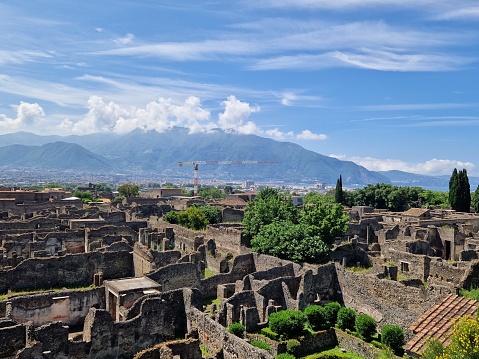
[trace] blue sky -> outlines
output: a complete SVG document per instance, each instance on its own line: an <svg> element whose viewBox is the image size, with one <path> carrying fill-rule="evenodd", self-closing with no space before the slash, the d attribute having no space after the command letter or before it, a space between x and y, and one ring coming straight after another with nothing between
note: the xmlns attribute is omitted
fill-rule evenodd
<svg viewBox="0 0 479 359"><path fill-rule="evenodd" d="M188 127L192 133L218 128L294 142L318 153L356 162L371 170L395 169L431 175L450 174L454 167L467 169L470 175L479 175L479 150L476 144L479 131L479 3L475 0L315 0L162 1L146 0L59 1L0 1L0 134L23 131L45 134L125 133L134 129L165 131L174 126Z"/></svg>

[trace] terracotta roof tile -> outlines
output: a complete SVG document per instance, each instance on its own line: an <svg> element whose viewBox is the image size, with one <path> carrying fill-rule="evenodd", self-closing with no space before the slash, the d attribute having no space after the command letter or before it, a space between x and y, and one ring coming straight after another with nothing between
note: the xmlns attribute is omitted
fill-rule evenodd
<svg viewBox="0 0 479 359"><path fill-rule="evenodd" d="M448 340L452 332L452 327L454 319L470 314L475 315L479 306L479 302L466 298L455 295L449 294L440 302L430 308L423 314L408 328L415 333L414 337L406 343L404 349L409 352L420 354L425 348L427 341L433 337L444 343Z"/></svg>

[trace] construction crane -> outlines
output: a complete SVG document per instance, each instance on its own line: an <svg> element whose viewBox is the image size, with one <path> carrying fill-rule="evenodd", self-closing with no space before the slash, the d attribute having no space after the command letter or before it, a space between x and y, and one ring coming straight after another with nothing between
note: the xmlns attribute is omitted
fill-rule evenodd
<svg viewBox="0 0 479 359"><path fill-rule="evenodd" d="M184 165L194 165L194 196L198 196L198 165L221 165L244 164L251 164L274 163L278 162L274 160L243 160L225 161L221 161L207 160L205 161L189 161L179 162L179 166L181 167Z"/></svg>

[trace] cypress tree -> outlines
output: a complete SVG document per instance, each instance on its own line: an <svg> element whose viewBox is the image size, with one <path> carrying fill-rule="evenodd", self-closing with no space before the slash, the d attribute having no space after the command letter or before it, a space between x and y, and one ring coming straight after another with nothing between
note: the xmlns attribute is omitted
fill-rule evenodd
<svg viewBox="0 0 479 359"><path fill-rule="evenodd" d="M479 185L478 185L471 200L471 203L474 210L477 214L479 211Z"/></svg>
<svg viewBox="0 0 479 359"><path fill-rule="evenodd" d="M471 200L470 187L466 168L459 172L455 168L449 182L449 201L451 208L457 211L466 212L470 211Z"/></svg>
<svg viewBox="0 0 479 359"><path fill-rule="evenodd" d="M344 196L342 186L342 177L341 174L337 182L335 190L335 202L339 204L343 204L344 202Z"/></svg>

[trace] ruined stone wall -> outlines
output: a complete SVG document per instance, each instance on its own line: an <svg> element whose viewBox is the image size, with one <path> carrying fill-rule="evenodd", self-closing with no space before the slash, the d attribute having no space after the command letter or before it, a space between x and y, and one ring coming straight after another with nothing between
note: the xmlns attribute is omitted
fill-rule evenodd
<svg viewBox="0 0 479 359"><path fill-rule="evenodd" d="M61 241L67 253L82 253L85 251L85 247L84 243L85 239L85 233L83 229L82 230L68 231L67 232L63 231L50 232L45 235L40 239L46 242L49 240L54 239Z"/></svg>
<svg viewBox="0 0 479 359"><path fill-rule="evenodd" d="M319 300L324 302L335 301L342 302L341 288L337 278L336 268L334 263L330 263L325 265L315 266L306 266L303 268L304 272L303 278L300 289L303 293L303 297L299 298L299 305L300 309L304 309L308 305L313 304Z"/></svg>
<svg viewBox="0 0 479 359"><path fill-rule="evenodd" d="M38 229L46 230L47 229L55 229L61 224L61 220L57 219L47 218L35 218L25 221L0 221L0 230L23 230L27 229L31 230Z"/></svg>
<svg viewBox="0 0 479 359"><path fill-rule="evenodd" d="M163 267L154 272L148 274L147 277L162 285L162 290L165 291L188 287L201 289L200 275L198 265L193 263L180 263L178 264L174 264Z"/></svg>
<svg viewBox="0 0 479 359"><path fill-rule="evenodd" d="M394 324L406 329L422 314L446 294L453 292L452 290L439 286L417 287L407 286L399 282L385 279L380 279L374 275L356 274L345 269L337 265L336 268L342 295L345 306L355 309L359 312L368 314L378 321L379 328L386 324Z"/></svg>
<svg viewBox="0 0 479 359"><path fill-rule="evenodd" d="M445 261L440 258L431 258L429 272L428 282L440 283L443 285L451 285L457 287L459 286L462 279L470 264L466 262L462 263L458 262L449 262Z"/></svg>
<svg viewBox="0 0 479 359"><path fill-rule="evenodd" d="M0 271L0 293L5 293L9 290L18 291L36 289L42 289L66 287L75 287L89 285L93 283L93 275L102 271L104 279L113 279L132 276L133 261L132 254L126 251L119 252L95 252L79 254L74 254L58 257L27 259L14 268Z"/></svg>
<svg viewBox="0 0 479 359"><path fill-rule="evenodd" d="M189 338L191 339L171 341L160 344L136 354L132 359L172 359L176 358L183 359L202 359L202 354L199 345L199 341L196 339Z"/></svg>
<svg viewBox="0 0 479 359"><path fill-rule="evenodd" d="M368 359L374 359L378 357L381 350L373 346L368 344L364 341L356 337L342 331L336 328L335 331L337 340L340 347L350 351L357 354L362 357Z"/></svg>
<svg viewBox="0 0 479 359"><path fill-rule="evenodd" d="M171 251L158 251L150 249L140 243L136 242L134 246L133 256L134 268L134 276L139 277L152 272L164 266L176 263L181 257L181 252L173 250Z"/></svg>
<svg viewBox="0 0 479 359"><path fill-rule="evenodd" d="M245 254L235 257L233 262L232 269L227 273L223 273L207 278L201 280L201 287L200 289L206 298L212 298L216 297L217 293L217 289L218 285L223 284L230 283L234 283L238 280L242 280L245 275L255 272L256 270L255 258L253 254Z"/></svg>
<svg viewBox="0 0 479 359"><path fill-rule="evenodd" d="M0 357L3 358L15 357L15 355L19 349L25 347L27 339L27 327L22 324L16 325L12 323L4 323L7 325L0 327Z"/></svg>
<svg viewBox="0 0 479 359"><path fill-rule="evenodd" d="M243 221L244 217L244 210L240 209L236 209L228 207L222 210L222 222L227 223L240 223Z"/></svg>
<svg viewBox="0 0 479 359"><path fill-rule="evenodd" d="M267 255L264 254L252 253L254 259L255 265L255 272L265 271L271 268L284 266L293 263L294 275L298 275L302 273L302 269L301 265L297 264L290 261Z"/></svg>
<svg viewBox="0 0 479 359"><path fill-rule="evenodd" d="M243 227L236 224L219 224L215 225L208 225L206 228L206 232L205 239L214 239L216 244L217 248L223 251L229 252L235 255L243 254L246 250L241 247L249 247L249 239L248 239L242 235Z"/></svg>
<svg viewBox="0 0 479 359"><path fill-rule="evenodd" d="M61 321L67 325L82 325L83 321L91 307L105 308L105 290L102 286L94 289L73 291L53 292L24 296L14 297L1 302L8 302L8 317L18 323L24 323L31 321L34 326L40 326L55 321Z"/></svg>
<svg viewBox="0 0 479 359"><path fill-rule="evenodd" d="M212 320L207 314L203 313L195 308L194 308L188 312L188 320L191 327L197 329L198 331L200 343L204 345L208 348L209 353L215 354L221 352L224 359L273 359L274 357L266 351L252 346L244 340L233 335L227 332L225 328L218 323Z"/></svg>

